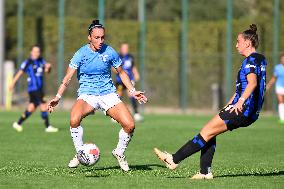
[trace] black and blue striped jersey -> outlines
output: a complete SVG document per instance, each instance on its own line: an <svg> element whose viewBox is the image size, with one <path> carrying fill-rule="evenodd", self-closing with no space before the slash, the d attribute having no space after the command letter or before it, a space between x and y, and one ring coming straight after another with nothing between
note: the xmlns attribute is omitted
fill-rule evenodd
<svg viewBox="0 0 284 189"><path fill-rule="evenodd" d="M26 73L28 77L27 79L28 83L28 92L37 91L41 91L43 88L43 80L44 70L44 66L46 62L41 58L34 60L33 60L29 58L29 59L26 60L21 64L20 69Z"/></svg>
<svg viewBox="0 0 284 189"><path fill-rule="evenodd" d="M257 75L257 86L252 93L246 100L244 104L245 104L243 111L243 115L247 117L249 117L253 120L257 119L262 108L262 107L264 100L264 96L266 88L266 70L267 62L265 57L261 54L255 52L250 55L243 60L242 65L238 73L237 79L236 82L236 94L232 104L236 104L246 88L248 83L247 79L247 75L252 73Z"/></svg>
<svg viewBox="0 0 284 189"><path fill-rule="evenodd" d="M134 81L134 74L132 70L134 66L134 59L132 55L130 54L126 54L128 55L120 55L120 57L122 61L122 69L126 72L129 77L130 80L133 81ZM116 76L116 80L117 82L122 84L122 81L118 73Z"/></svg>

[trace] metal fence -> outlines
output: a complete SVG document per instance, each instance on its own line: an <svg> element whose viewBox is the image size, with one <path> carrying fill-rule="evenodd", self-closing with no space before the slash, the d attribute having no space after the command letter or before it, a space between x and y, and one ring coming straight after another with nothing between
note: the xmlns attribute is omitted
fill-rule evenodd
<svg viewBox="0 0 284 189"><path fill-rule="evenodd" d="M128 6L126 1L102 0L85 0L79 1L69 0L51 0L48 7L45 1L21 0L13 0L6 4L7 11L6 16L6 58L15 60L17 68L22 60L28 55L28 47L36 42L43 46L43 56L54 65L53 73L47 77L47 83L46 90L48 95L54 94L58 83L62 78L69 61L76 50L86 42L87 33L86 29L90 21L97 17L104 21L107 28L107 42L118 50L120 42L129 42L131 50L142 77L138 86L146 90L150 98L150 104L157 106L179 107L183 109L190 108L210 108L216 105L216 99L219 99L218 106L222 106L233 93L235 76L243 58L235 52L235 39L238 33L248 28L249 24L253 22L258 24L261 43L259 51L269 59L268 72L268 80L271 76L273 67L278 61L278 55L284 44L280 37L283 32L280 26L281 20L280 10L282 6L279 0L267 1L264 6L256 3L252 5L253 1L241 0L242 1L223 0L212 7L212 4L193 0L181 0L172 5L172 1L164 0L164 4L169 3L173 8L165 14L157 14L153 11L162 11L157 4L161 2L143 0L131 1ZM269 110L273 109L273 92L267 94L265 109ZM212 19L204 14L209 10L222 11L217 18ZM76 82L72 81L72 86L67 92L67 96L75 97ZM255 9L248 15L239 12L249 5ZM135 8L136 14L129 13L127 18L122 15L118 11L130 11ZM26 83L22 80L17 92L23 91ZM30 9L43 7L43 9L34 14ZM269 11L262 15L261 12L264 8L260 6L266 7ZM17 11L10 11L11 7L15 7ZM198 14L206 16L197 18ZM121 6L119 2L126 4Z"/></svg>

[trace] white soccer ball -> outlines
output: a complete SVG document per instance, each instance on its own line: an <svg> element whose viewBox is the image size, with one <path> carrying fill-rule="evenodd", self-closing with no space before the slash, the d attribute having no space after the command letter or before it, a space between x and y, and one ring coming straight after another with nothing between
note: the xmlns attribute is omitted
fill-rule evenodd
<svg viewBox="0 0 284 189"><path fill-rule="evenodd" d="M82 165L89 166L93 165L97 163L100 157L100 151L98 147L94 144L88 143L89 144L84 144L84 145L80 147L77 153L77 158Z"/></svg>

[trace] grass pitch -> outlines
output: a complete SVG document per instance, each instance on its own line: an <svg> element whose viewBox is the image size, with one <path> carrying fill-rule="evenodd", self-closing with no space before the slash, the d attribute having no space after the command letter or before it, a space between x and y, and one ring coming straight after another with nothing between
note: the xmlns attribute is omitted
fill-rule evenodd
<svg viewBox="0 0 284 189"><path fill-rule="evenodd" d="M195 181L187 179L199 170L199 153L182 162L179 168L174 171L166 169L153 153L153 146L169 152L174 152L189 139L191 139L212 116L164 115L147 115L144 122L137 124L134 137L127 151L126 155L132 171L125 173L120 170L116 161L111 155L111 151L117 145L118 132L120 128L118 124L114 124L106 117L99 113L95 116L89 116L83 121L84 131L84 141L96 143L101 151L101 159L94 167L87 167L81 166L75 170L67 168L68 162L75 154L69 131L69 112L54 112L50 117L52 125L61 129L59 133L45 133L43 123L38 112L34 113L24 124L24 132L18 133L11 128L12 122L17 120L22 112L0 112L0 188L25 188L29 189L38 188L69 188L76 188L80 189L91 188L216 188L284 188L284 125L280 125L277 121L277 117L262 117L252 126L223 134L217 138L217 150L213 162L214 180L203 180Z"/></svg>

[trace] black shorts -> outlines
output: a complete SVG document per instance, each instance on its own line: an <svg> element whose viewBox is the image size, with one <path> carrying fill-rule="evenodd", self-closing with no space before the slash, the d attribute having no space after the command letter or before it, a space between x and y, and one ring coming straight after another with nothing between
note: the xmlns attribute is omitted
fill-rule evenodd
<svg viewBox="0 0 284 189"><path fill-rule="evenodd" d="M236 114L235 111L234 111L230 113L230 109L232 109L228 106L233 106L230 104L222 109L219 113L220 118L224 121L227 126L228 130L230 130L231 131L240 127L246 127L250 125L256 121L256 120L249 117L244 116L242 113ZM244 111L245 107L245 105L243 108Z"/></svg>
<svg viewBox="0 0 284 189"><path fill-rule="evenodd" d="M47 102L44 100L44 95L43 91L31 91L33 92L29 92L29 102L35 104L35 106L37 106L42 103L43 103Z"/></svg>
<svg viewBox="0 0 284 189"><path fill-rule="evenodd" d="M126 86L122 83L117 82L115 85L116 87L117 92L118 91L122 91L126 90Z"/></svg>

